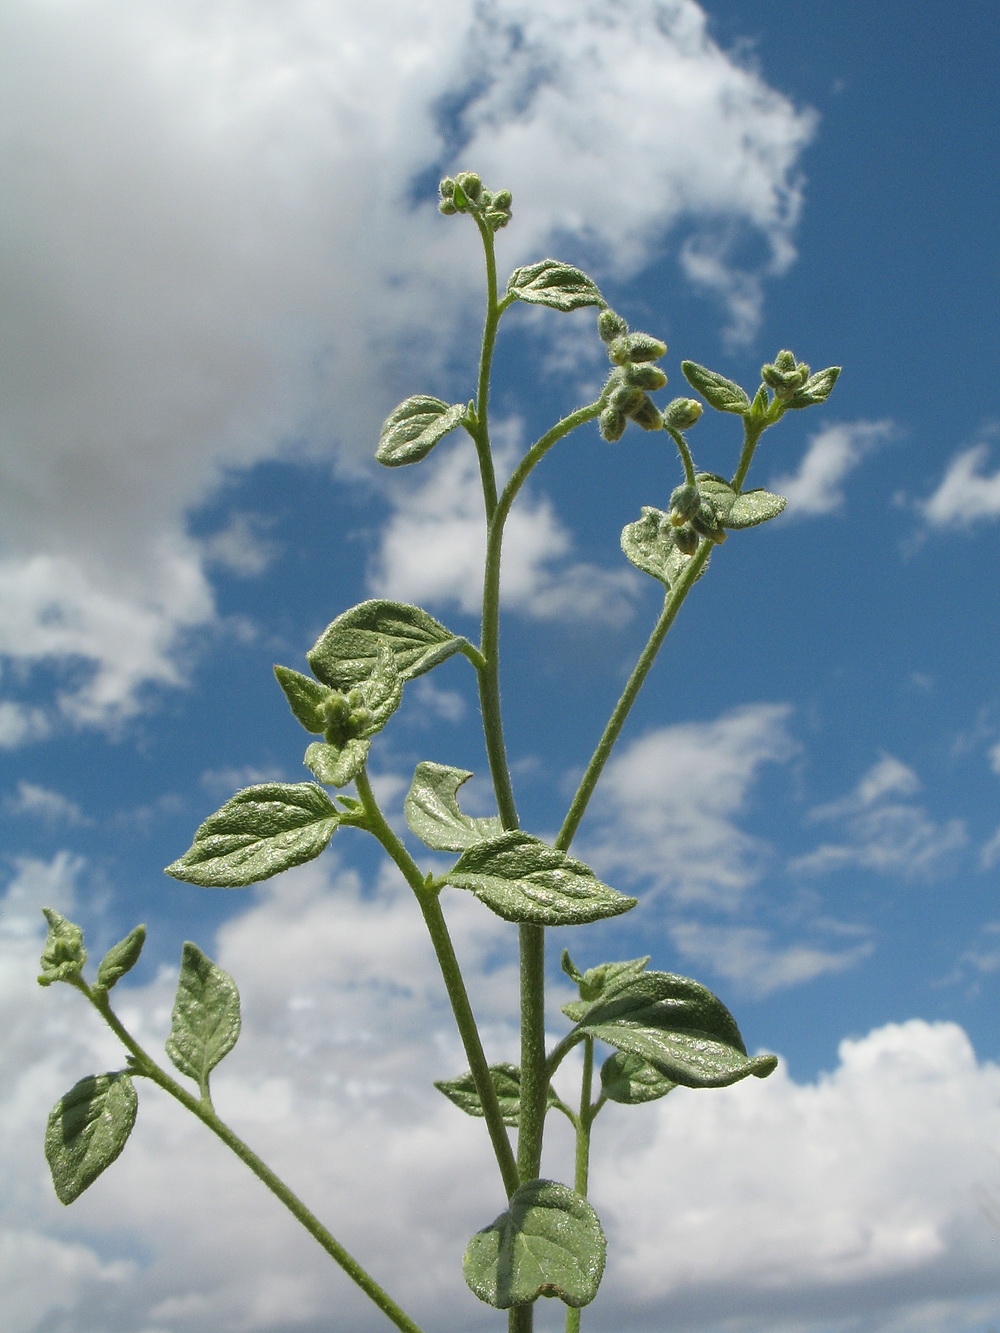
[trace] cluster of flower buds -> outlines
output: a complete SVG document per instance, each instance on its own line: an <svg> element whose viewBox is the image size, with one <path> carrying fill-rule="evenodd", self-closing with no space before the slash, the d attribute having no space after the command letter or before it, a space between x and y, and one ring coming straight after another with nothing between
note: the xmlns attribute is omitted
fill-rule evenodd
<svg viewBox="0 0 1000 1333"><path fill-rule="evenodd" d="M494 233L510 221L512 210L512 198L510 190L491 192L483 186L481 179L475 172L461 172L454 178L446 177L439 183L440 196L439 211L446 216L461 212L469 212L480 215Z"/></svg>
<svg viewBox="0 0 1000 1333"><path fill-rule="evenodd" d="M805 363L797 363L794 354L788 350L782 350L777 355L774 362L763 365L761 375L763 382L774 391L777 398L783 400L791 399L803 387L810 376L810 367Z"/></svg>
<svg viewBox="0 0 1000 1333"><path fill-rule="evenodd" d="M663 356L667 349L663 342L645 333L630 333L624 319L608 307L598 317L598 333L607 346L609 357L615 367L605 386L606 405L599 417L600 431L607 441L617 441L621 437L629 418L646 430L662 429L663 415L649 397L649 393L663 387L668 378L661 369L651 363Z"/></svg>
<svg viewBox="0 0 1000 1333"><path fill-rule="evenodd" d="M320 714L324 724L323 735L327 743L342 747L350 740L364 736L372 718L361 689L354 688L345 694L339 690L331 690L320 705Z"/></svg>
<svg viewBox="0 0 1000 1333"><path fill-rule="evenodd" d="M693 555L702 536L719 545L727 538L718 510L711 496L704 493L696 482L679 485L671 494L668 516L674 529L674 542L684 555Z"/></svg>

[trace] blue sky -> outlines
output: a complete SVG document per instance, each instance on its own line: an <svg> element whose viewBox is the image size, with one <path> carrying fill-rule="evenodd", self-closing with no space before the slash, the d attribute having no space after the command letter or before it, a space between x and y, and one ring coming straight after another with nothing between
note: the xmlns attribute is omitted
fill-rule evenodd
<svg viewBox="0 0 1000 1333"><path fill-rule="evenodd" d="M10 0L4 8L7 335L2 416L0 985L4 1071L0 1265L18 1333L276 1333L381 1326L229 1163L150 1090L134 1138L117 1167L68 1211L50 1194L39 1143L47 1109L79 1076L120 1059L74 998L33 986L43 902L76 916L97 953L143 919L151 939L121 1003L152 1046L164 1037L181 941L194 937L238 978L247 1031L217 1079L222 1111L322 1203L334 1232L397 1281L404 1300L444 1330L487 1328L455 1267L465 1237L499 1211L480 1134L428 1087L463 1064L412 903L358 835L342 831L322 861L242 893L195 889L162 876L201 820L241 785L300 778L301 734L271 677L272 662L295 666L332 616L372 594L419 601L456 631L475 635L478 511L467 441L450 436L421 467L388 473L371 461L381 419L409 393L470 397L482 286L474 228L433 209L438 175L470 166L514 195L514 219L497 244L501 272L550 253L590 270L615 309L668 342L666 398L685 391L680 359L707 363L752 389L779 347L844 372L827 406L789 415L762 443L751 478L790 497L778 521L731 537L688 602L636 709L574 850L641 906L565 939L582 963L639 955L708 983L735 1011L749 1046L783 1056L767 1083L677 1097L599 1119L593 1193L618 1255L588 1326L746 1333L985 1333L1000 1322L1000 707L996 581L1000 486L996 375L995 8L971 3L926 13L901 4L494 3L229 5ZM680 470L664 439L632 428L613 446L586 427L547 457L514 514L503 636L508 735L524 824L550 835L658 609L658 588L621 557L618 533L646 505L665 507ZM591 315L517 309L504 320L494 392L497 437L507 460L600 383L603 356ZM378 789L397 816L414 764L423 758L484 771L467 663L452 660L414 686L372 754ZM514 1055L512 942L501 922L456 890L447 904L494 1058ZM700 467L731 473L739 447L732 420L707 418L689 434ZM553 1132L550 1174L568 1172L568 1144ZM487 813L489 786L476 778L469 803Z"/></svg>

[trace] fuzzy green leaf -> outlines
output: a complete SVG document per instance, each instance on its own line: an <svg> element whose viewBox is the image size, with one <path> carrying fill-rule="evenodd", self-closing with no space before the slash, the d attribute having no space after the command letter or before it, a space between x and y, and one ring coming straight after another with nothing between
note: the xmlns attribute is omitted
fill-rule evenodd
<svg viewBox="0 0 1000 1333"><path fill-rule="evenodd" d="M49 926L40 961L41 971L37 979L39 984L46 987L58 981L67 980L80 974L88 956L83 943L83 933L81 928L53 909L44 907L42 911Z"/></svg>
<svg viewBox="0 0 1000 1333"><path fill-rule="evenodd" d="M519 1125L520 1094L520 1067L507 1063L500 1063L489 1067L490 1076L497 1094L504 1122L508 1126L515 1127ZM483 1117L482 1104L471 1071L466 1072L451 1080L436 1081L433 1085L469 1116ZM547 1098L549 1107L557 1105L556 1095L550 1086Z"/></svg>
<svg viewBox="0 0 1000 1333"><path fill-rule="evenodd" d="M674 529L666 513L653 507L642 506L642 518L622 528L621 548L628 559L639 569L653 576L670 588L681 578L692 558L679 550L674 539ZM707 566L707 561L699 575L699 579Z"/></svg>
<svg viewBox="0 0 1000 1333"><path fill-rule="evenodd" d="M689 1087L720 1087L733 1083L751 1074L765 1078L778 1063L775 1056L749 1057L734 1018L718 998L698 982L672 973L645 972L618 990L595 1001L579 1019L576 1031L600 1040L617 1049L648 1061L671 1081Z"/></svg>
<svg viewBox="0 0 1000 1333"><path fill-rule="evenodd" d="M576 1023L590 1008L596 999L609 997L628 987L635 978L642 974L651 959L648 955L632 960L601 964L589 969L583 974L568 972L578 983L581 999L562 1006L562 1012ZM565 960L562 970L567 971ZM569 954L564 952L564 961Z"/></svg>
<svg viewBox="0 0 1000 1333"><path fill-rule="evenodd" d="M95 986L107 992L125 975L129 972L139 959L146 937L146 927L140 923L129 934L108 950L99 964Z"/></svg>
<svg viewBox="0 0 1000 1333"><path fill-rule="evenodd" d="M470 890L496 914L512 922L545 925L581 925L627 911L638 902L598 880L589 866L522 831L512 831L467 849L445 878L447 883Z"/></svg>
<svg viewBox="0 0 1000 1333"><path fill-rule="evenodd" d="M428 761L417 764L411 785L404 802L404 814L411 831L433 850L460 851L500 835L503 831L499 816L470 816L461 811L457 802L457 792L460 786L472 776L471 772Z"/></svg>
<svg viewBox="0 0 1000 1333"><path fill-rule="evenodd" d="M633 1054L617 1051L603 1063L601 1070L601 1081L604 1094L608 1099L621 1104L640 1104L659 1099L667 1094L677 1085L669 1079L655 1066Z"/></svg>
<svg viewBox="0 0 1000 1333"><path fill-rule="evenodd" d="M391 652L397 670L404 681L422 674L462 649L468 641L455 635L422 609L415 606L373 598L343 613L330 624L307 655L311 668L318 679L333 688L346 690L373 676L378 661L380 645L385 644Z"/></svg>
<svg viewBox="0 0 1000 1333"><path fill-rule="evenodd" d="M784 511L787 501L784 497L760 488L742 493L736 497L724 521L724 527L731 529L739 529L748 528L767 521Z"/></svg>
<svg viewBox="0 0 1000 1333"><path fill-rule="evenodd" d="M829 367L810 376L802 387L788 401L787 405L791 408L802 408L823 402L827 399L841 372L841 367Z"/></svg>
<svg viewBox="0 0 1000 1333"><path fill-rule="evenodd" d="M196 1081L200 1089L206 1089L210 1072L234 1046L239 1036L241 1023L239 994L233 978L188 940L183 947L181 968L172 1016L172 1028L164 1047L174 1065L183 1073Z"/></svg>
<svg viewBox="0 0 1000 1333"><path fill-rule="evenodd" d="M696 483L702 498L709 500L720 524L728 527L728 516L737 498L736 493L728 481L716 474L700 472L696 474Z"/></svg>
<svg viewBox="0 0 1000 1333"><path fill-rule="evenodd" d="M691 386L706 399L709 404L718 410L742 414L750 409L751 402L747 394L739 385L718 373L710 370L694 362L685 360L681 364L681 369Z"/></svg>
<svg viewBox="0 0 1000 1333"><path fill-rule="evenodd" d="M322 734L325 724L320 705L332 694L329 687L306 675L285 666L275 665L273 671L294 715L308 733Z"/></svg>
<svg viewBox="0 0 1000 1333"><path fill-rule="evenodd" d="M553 259L546 259L514 270L508 282L508 294L524 302L540 304L564 312L587 306L605 306L605 302L593 280L579 269Z"/></svg>
<svg viewBox="0 0 1000 1333"><path fill-rule="evenodd" d="M303 761L320 782L338 787L344 786L354 780L366 763L370 742L367 738L349 739L342 747L324 742L314 742L307 747Z"/></svg>
<svg viewBox="0 0 1000 1333"><path fill-rule="evenodd" d="M449 404L433 396L417 395L407 399L393 410L382 426L376 458L386 466L399 466L416 462L424 458L441 439L461 423L466 412L465 404Z"/></svg>
<svg viewBox="0 0 1000 1333"><path fill-rule="evenodd" d="M120 1155L135 1123L138 1101L131 1078L125 1070L84 1077L56 1104L48 1119L45 1137L45 1154L49 1165L56 1194L62 1203L69 1205Z"/></svg>
<svg viewBox="0 0 1000 1333"><path fill-rule="evenodd" d="M197 829L191 849L165 869L174 878L201 885L217 887L244 887L317 857L325 848L341 818L327 794L314 783L267 783L248 787L235 795Z"/></svg>
<svg viewBox="0 0 1000 1333"><path fill-rule="evenodd" d="M499 1310L529 1303L541 1296L557 1297L576 1309L594 1300L604 1270L606 1243L599 1219L590 1204L567 1186L538 1178L521 1184L510 1199L508 1209L469 1241L462 1264L466 1282L479 1299Z"/></svg>

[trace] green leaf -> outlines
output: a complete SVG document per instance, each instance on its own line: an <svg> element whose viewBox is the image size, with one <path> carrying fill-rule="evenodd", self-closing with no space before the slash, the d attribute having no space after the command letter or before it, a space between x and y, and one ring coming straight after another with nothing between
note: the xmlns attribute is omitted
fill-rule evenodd
<svg viewBox="0 0 1000 1333"><path fill-rule="evenodd" d="M512 1064L500 1063L489 1067L489 1073L498 1097L504 1123L515 1128L519 1123L520 1097L520 1068ZM471 1070L451 1080L436 1081L433 1085L469 1116L483 1117L482 1105ZM556 1095L550 1086L547 1097L548 1106L553 1107L559 1103Z"/></svg>
<svg viewBox="0 0 1000 1333"><path fill-rule="evenodd" d="M309 745L305 753L304 762L320 782L341 788L354 780L365 764L371 742L365 738L356 738L347 741L342 747L324 742L315 742Z"/></svg>
<svg viewBox="0 0 1000 1333"><path fill-rule="evenodd" d="M576 1031L600 1040L617 1049L648 1061L671 1081L689 1087L724 1087L751 1074L765 1078L778 1063L775 1056L749 1057L734 1018L718 998L698 982L671 973L646 972L594 1002L579 1019Z"/></svg>
<svg viewBox="0 0 1000 1333"><path fill-rule="evenodd" d="M49 1165L56 1194L62 1203L69 1205L120 1155L135 1123L138 1101L131 1078L125 1070L82 1078L56 1105L49 1116L45 1137L45 1154Z"/></svg>
<svg viewBox="0 0 1000 1333"><path fill-rule="evenodd" d="M448 884L470 890L496 914L512 922L545 925L568 925L583 924L620 914L635 906L637 901L601 882L585 864L522 831L512 831L467 849L445 878Z"/></svg>
<svg viewBox="0 0 1000 1333"><path fill-rule="evenodd" d="M412 782L404 802L404 814L411 831L433 850L460 851L498 836L504 831L499 816L469 816L462 812L457 803L457 792L460 786L472 776L471 772L428 761L417 764Z"/></svg>
<svg viewBox="0 0 1000 1333"><path fill-rule="evenodd" d="M724 527L732 529L748 528L767 521L781 513L788 503L784 497L760 488L742 493L736 497L724 521Z"/></svg>
<svg viewBox="0 0 1000 1333"><path fill-rule="evenodd" d="M172 1016L172 1028L164 1047L171 1060L180 1071L196 1081L203 1092L207 1087L210 1072L234 1046L239 1036L241 1023L239 994L233 978L217 965L194 944L188 940L183 946L181 968Z"/></svg>
<svg viewBox="0 0 1000 1333"><path fill-rule="evenodd" d="M146 937L146 927L140 923L129 934L108 950L99 964L95 987L107 992L138 962Z"/></svg>
<svg viewBox="0 0 1000 1333"><path fill-rule="evenodd" d="M364 705L370 714L369 720L359 734L364 737L370 736L381 730L402 700L403 680L390 647L386 642L381 642L378 647L374 669L370 677L361 683L360 689Z"/></svg>
<svg viewBox="0 0 1000 1333"><path fill-rule="evenodd" d="M791 408L802 408L819 403L824 402L828 397L841 372L841 367L829 367L810 376L802 387L787 401L787 406Z"/></svg>
<svg viewBox="0 0 1000 1333"><path fill-rule="evenodd" d="M523 1183L511 1197L507 1211L470 1239L462 1264L467 1284L479 1299L499 1310L532 1302L540 1296L558 1297L574 1309L588 1304L596 1295L604 1269L606 1242L598 1217L587 1200L563 1184L538 1179Z"/></svg>
<svg viewBox="0 0 1000 1333"><path fill-rule="evenodd" d="M621 546L625 555L636 567L658 579L669 588L675 585L683 575L692 557L683 554L676 546L673 527L666 513L653 507L642 506L642 518L622 528ZM707 561L698 577L700 578L707 567Z"/></svg>
<svg viewBox="0 0 1000 1333"><path fill-rule="evenodd" d="M516 269L508 281L507 293L523 302L541 304L560 311L568 311L587 306L605 306L605 301L593 280L577 268L550 258Z"/></svg>
<svg viewBox="0 0 1000 1333"><path fill-rule="evenodd" d="M81 928L53 909L44 907L42 911L49 926L40 961L41 972L37 979L40 985L47 986L59 981L68 980L80 974L88 956L83 943L83 933Z"/></svg>
<svg viewBox="0 0 1000 1333"><path fill-rule="evenodd" d="M734 489L725 478L712 473L698 472L696 476L696 483L702 498L710 501L719 523L728 526L728 516L737 497Z"/></svg>
<svg viewBox="0 0 1000 1333"><path fill-rule="evenodd" d="M294 715L308 733L322 734L326 725L321 707L331 694L331 689L312 678L290 668L275 664L273 671Z"/></svg>
<svg viewBox="0 0 1000 1333"><path fill-rule="evenodd" d="M602 1090L609 1100L622 1104L640 1104L656 1100L666 1095L677 1085L669 1079L655 1066L635 1055L617 1051L603 1063L601 1070Z"/></svg>
<svg viewBox="0 0 1000 1333"><path fill-rule="evenodd" d="M466 639L455 635L422 609L415 606L377 599L360 604L343 613L330 624L307 655L311 668L318 679L333 688L345 690L371 677L376 669L381 643L388 646L400 676L405 681L426 672L467 645Z"/></svg>
<svg viewBox="0 0 1000 1333"><path fill-rule="evenodd" d="M750 409L751 402L747 394L739 385L718 373L710 370L694 362L685 360L681 364L682 372L694 389L704 397L709 404L718 410L742 414Z"/></svg>
<svg viewBox="0 0 1000 1333"><path fill-rule="evenodd" d="M340 821L340 815L327 794L314 783L266 783L248 787L235 795L197 829L191 849L165 869L174 878L201 885L219 887L243 887L317 857L325 848Z"/></svg>
<svg viewBox="0 0 1000 1333"><path fill-rule="evenodd" d="M607 998L626 988L634 978L642 974L651 959L648 955L632 960L600 964L575 977L580 990L581 999L562 1006L562 1012L574 1022L578 1021L598 998Z"/></svg>
<svg viewBox="0 0 1000 1333"><path fill-rule="evenodd" d="M417 395L407 399L393 410L382 426L376 458L386 466L398 466L417 462L424 458L439 441L461 423L467 410L464 404L449 404L433 396Z"/></svg>

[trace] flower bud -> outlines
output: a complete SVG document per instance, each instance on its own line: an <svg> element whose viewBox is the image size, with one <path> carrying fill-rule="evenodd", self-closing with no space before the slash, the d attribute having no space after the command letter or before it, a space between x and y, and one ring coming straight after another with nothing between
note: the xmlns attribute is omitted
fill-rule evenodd
<svg viewBox="0 0 1000 1333"><path fill-rule="evenodd" d="M627 323L623 318L610 308L605 308L598 317L598 332L601 339L607 344L627 333Z"/></svg>
<svg viewBox="0 0 1000 1333"><path fill-rule="evenodd" d="M619 412L629 414L640 408L648 398L642 389L621 381L608 397L608 405Z"/></svg>
<svg viewBox="0 0 1000 1333"><path fill-rule="evenodd" d="M699 533L715 543L720 545L726 538L726 533L719 523L718 516L714 504L708 499L703 497L697 512L691 517L691 525Z"/></svg>
<svg viewBox="0 0 1000 1333"><path fill-rule="evenodd" d="M599 428L604 439L610 442L618 441L624 432L626 424L626 418L624 414L615 408L607 407L601 413L599 417Z"/></svg>
<svg viewBox="0 0 1000 1333"><path fill-rule="evenodd" d="M478 174L470 172L459 172L454 183L464 194L468 202L474 205L479 202L482 192L482 182Z"/></svg>
<svg viewBox="0 0 1000 1333"><path fill-rule="evenodd" d="M794 355L791 351L782 350L777 355L773 364L768 362L762 367L761 376L764 383L773 390L778 398L784 400L793 397L809 378L810 368L806 363L796 363Z"/></svg>
<svg viewBox="0 0 1000 1333"><path fill-rule="evenodd" d="M455 181L449 177L444 177L439 184L439 192L442 200L453 199L455 191Z"/></svg>
<svg viewBox="0 0 1000 1333"><path fill-rule="evenodd" d="M449 199L443 199L438 206L438 211L445 216L455 215L458 211L453 201Z"/></svg>
<svg viewBox="0 0 1000 1333"><path fill-rule="evenodd" d="M641 363L634 365L629 365L625 373L626 382L647 391L654 391L663 387L667 382L667 374L660 368L650 363Z"/></svg>
<svg viewBox="0 0 1000 1333"><path fill-rule="evenodd" d="M492 201L493 207L501 211L510 211L512 204L512 196L511 191L505 189L496 192L493 196Z"/></svg>
<svg viewBox="0 0 1000 1333"><path fill-rule="evenodd" d="M643 393L643 402L637 407L630 410L628 414L635 423L646 430L655 430L662 429L663 419L661 412L652 401Z"/></svg>
<svg viewBox="0 0 1000 1333"><path fill-rule="evenodd" d="M676 529L673 535L675 544L682 554L690 556L696 552L699 544L699 535L690 525L684 525Z"/></svg>
<svg viewBox="0 0 1000 1333"><path fill-rule="evenodd" d="M686 523L697 513L701 503L701 495L698 486L690 483L685 483L675 488L670 497L669 518L672 525L678 527Z"/></svg>
<svg viewBox="0 0 1000 1333"><path fill-rule="evenodd" d="M664 412L664 422L666 426L678 430L684 430L694 425L699 419L703 413L703 405L698 400L680 397L671 401Z"/></svg>

